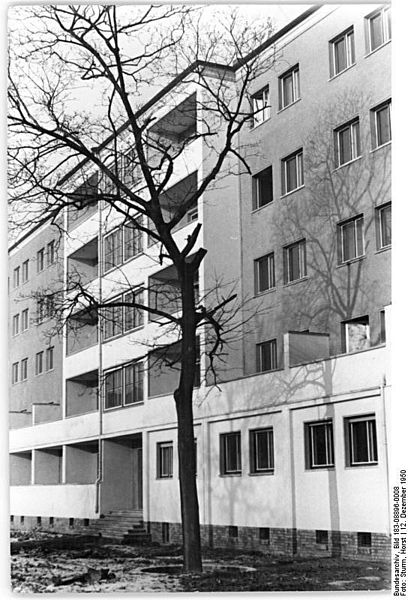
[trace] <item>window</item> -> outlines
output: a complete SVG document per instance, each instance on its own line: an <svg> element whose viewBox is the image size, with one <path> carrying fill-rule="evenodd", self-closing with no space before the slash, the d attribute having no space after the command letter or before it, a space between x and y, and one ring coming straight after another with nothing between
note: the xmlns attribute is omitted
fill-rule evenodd
<svg viewBox="0 0 408 600"><path fill-rule="evenodd" d="M129 365L124 368L125 380L124 401L124 405L132 404L143 401L143 365L140 361Z"/></svg>
<svg viewBox="0 0 408 600"><path fill-rule="evenodd" d="M37 252L37 272L39 272L43 271L44 267L44 247Z"/></svg>
<svg viewBox="0 0 408 600"><path fill-rule="evenodd" d="M28 358L24 358L21 362L21 379L22 381L27 380L28 376Z"/></svg>
<svg viewBox="0 0 408 600"><path fill-rule="evenodd" d="M12 323L12 335L15 336L19 334L19 322L20 316L21 315L17 314L13 316Z"/></svg>
<svg viewBox="0 0 408 600"><path fill-rule="evenodd" d="M335 162L337 168L352 161L360 156L360 144L359 121L358 119L342 126L334 131L335 157Z"/></svg>
<svg viewBox="0 0 408 600"><path fill-rule="evenodd" d="M143 312L141 309L131 306L124 306L124 331L127 331L143 326ZM143 304L143 290L139 289L124 294L123 299L124 303L132 303Z"/></svg>
<svg viewBox="0 0 408 600"><path fill-rule="evenodd" d="M54 294L49 294L42 297L37 300L37 316L38 322L42 322L44 319L51 318L55 313L55 299L56 299Z"/></svg>
<svg viewBox="0 0 408 600"><path fill-rule="evenodd" d="M346 439L347 461L348 466L353 466L373 464L377 464L378 460L377 451L376 423L374 415L364 416L346 419Z"/></svg>
<svg viewBox="0 0 408 600"><path fill-rule="evenodd" d="M193 221L198 219L198 207L197 205L187 211L186 215L187 219L187 223L189 223Z"/></svg>
<svg viewBox="0 0 408 600"><path fill-rule="evenodd" d="M301 279L307 275L306 264L306 240L302 240L284 248L284 280L285 284Z"/></svg>
<svg viewBox="0 0 408 600"><path fill-rule="evenodd" d="M157 478L173 478L173 442L162 442L157 444Z"/></svg>
<svg viewBox="0 0 408 600"><path fill-rule="evenodd" d="M363 234L364 219L362 214L343 223L338 226L339 240L339 262L342 263L355 259L364 255L364 232Z"/></svg>
<svg viewBox="0 0 408 600"><path fill-rule="evenodd" d="M354 35L353 26L350 29L338 36L330 42L330 76L332 77L342 72L354 64L355 64L355 58Z"/></svg>
<svg viewBox="0 0 408 600"><path fill-rule="evenodd" d="M106 340L116 336L122 334L122 330L123 320L122 316L123 306L109 306L109 305L104 308L103 314L104 312L103 338ZM112 300L112 302L122 302L121 296L117 298Z"/></svg>
<svg viewBox="0 0 408 600"><path fill-rule="evenodd" d="M270 116L269 95L269 86L266 86L256 93L251 97L251 109L253 113L253 126L256 126L267 120Z"/></svg>
<svg viewBox="0 0 408 600"><path fill-rule="evenodd" d="M19 363L17 362L12 364L12 384L16 384L18 382L19 378Z"/></svg>
<svg viewBox="0 0 408 600"><path fill-rule="evenodd" d="M259 540L261 543L268 544L270 543L270 532L269 528L261 527L259 529Z"/></svg>
<svg viewBox="0 0 408 600"><path fill-rule="evenodd" d="M233 433L220 434L220 471L222 475L237 474L241 474L241 436L240 432L233 432Z"/></svg>
<svg viewBox="0 0 408 600"><path fill-rule="evenodd" d="M250 452L250 463L251 473L260 473L273 472L274 468L274 457L273 434L272 428L255 430L249 432Z"/></svg>
<svg viewBox="0 0 408 600"><path fill-rule="evenodd" d="M389 7L385 7L380 10L370 15L366 19L366 27L368 42L368 52L371 52L387 42L391 39L391 13Z"/></svg>
<svg viewBox="0 0 408 600"><path fill-rule="evenodd" d="M391 203L388 203L376 208L377 243L377 248L380 249L388 247L391 245L391 228L392 224L391 215Z"/></svg>
<svg viewBox="0 0 408 600"><path fill-rule="evenodd" d="M22 282L24 283L28 281L29 277L29 260L27 260L23 262L22 267Z"/></svg>
<svg viewBox="0 0 408 600"><path fill-rule="evenodd" d="M383 344L386 343L386 325L385 310L381 310L380 313L380 333L379 342Z"/></svg>
<svg viewBox="0 0 408 600"><path fill-rule="evenodd" d="M371 548L372 542L371 536L371 532L357 532L357 544L358 548Z"/></svg>
<svg viewBox="0 0 408 600"><path fill-rule="evenodd" d="M273 370L278 368L277 359L277 343L276 339L271 340L256 344L256 372L260 373L263 372Z"/></svg>
<svg viewBox="0 0 408 600"><path fill-rule="evenodd" d="M123 391L122 380L122 369L118 369L108 373L105 378L105 409L107 409L122 406L122 395Z"/></svg>
<svg viewBox="0 0 408 600"><path fill-rule="evenodd" d="M54 347L50 347L46 349L46 370L49 371L53 369L54 367Z"/></svg>
<svg viewBox="0 0 408 600"><path fill-rule="evenodd" d="M13 271L13 287L15 288L19 287L20 283L20 267L16 267Z"/></svg>
<svg viewBox="0 0 408 600"><path fill-rule="evenodd" d="M271 253L267 255L254 261L255 271L255 293L258 294L273 288L275 284L274 253Z"/></svg>
<svg viewBox="0 0 408 600"><path fill-rule="evenodd" d="M331 420L326 420L318 422L305 424L306 461L306 468L311 469L315 468L330 467L334 467L333 434L333 425Z"/></svg>
<svg viewBox="0 0 408 600"><path fill-rule="evenodd" d="M297 189L304 185L303 172L303 150L298 150L298 151L283 159L281 163L282 169L281 168L282 184L282 196Z"/></svg>
<svg viewBox="0 0 408 600"><path fill-rule="evenodd" d="M293 103L300 98L299 73L299 64L293 67L279 78L279 108L282 109L288 106Z"/></svg>
<svg viewBox="0 0 408 600"><path fill-rule="evenodd" d="M343 332L342 330L343 338L343 351L347 353L361 351L370 347L369 316L364 316L344 322L342 324Z"/></svg>
<svg viewBox="0 0 408 600"><path fill-rule="evenodd" d="M137 222L130 221L125 224L123 228L124 244L124 259L125 261L141 253L143 248L142 245L142 231L138 227Z"/></svg>
<svg viewBox="0 0 408 600"><path fill-rule="evenodd" d="M162 543L167 544L169 543L170 539L170 524L167 522L162 522Z"/></svg>
<svg viewBox="0 0 408 600"><path fill-rule="evenodd" d="M47 244L47 266L48 266L52 265L55 261L55 245L54 241L52 241Z"/></svg>
<svg viewBox="0 0 408 600"><path fill-rule="evenodd" d="M122 229L118 228L104 238L104 270L105 272L118 265L122 264Z"/></svg>
<svg viewBox="0 0 408 600"><path fill-rule="evenodd" d="M141 361L131 363L109 372L105 374L105 409L114 408L142 402L144 397L143 382L143 364Z"/></svg>
<svg viewBox="0 0 408 600"><path fill-rule="evenodd" d="M43 371L43 356L44 352L43 351L36 353L35 370L35 374L38 375L42 373Z"/></svg>
<svg viewBox="0 0 408 600"><path fill-rule="evenodd" d="M252 206L253 210L258 209L270 203L273 199L272 169L271 166L263 170L252 178Z"/></svg>
<svg viewBox="0 0 408 600"><path fill-rule="evenodd" d="M24 309L21 314L21 330L24 331L28 329L29 325L29 309L27 308L28 309Z"/></svg>
<svg viewBox="0 0 408 600"><path fill-rule="evenodd" d="M316 542L316 544L328 546L328 531L326 530L315 530Z"/></svg>
<svg viewBox="0 0 408 600"><path fill-rule="evenodd" d="M388 100L370 111L370 112L372 147L374 149L386 144L391 141L391 100Z"/></svg>
<svg viewBox="0 0 408 600"><path fill-rule="evenodd" d="M236 526L229 526L228 529L228 538L231 539L237 539L238 537L238 527Z"/></svg>

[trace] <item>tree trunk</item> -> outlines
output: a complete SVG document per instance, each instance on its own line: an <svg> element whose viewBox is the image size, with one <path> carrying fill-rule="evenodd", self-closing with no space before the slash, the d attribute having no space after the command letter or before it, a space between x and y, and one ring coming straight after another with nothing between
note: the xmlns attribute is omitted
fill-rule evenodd
<svg viewBox="0 0 408 600"><path fill-rule="evenodd" d="M178 445L179 477L181 512L183 539L184 569L189 572L201 572L202 568L199 511L196 481L196 451L194 438L193 415L193 408L192 404L195 374L196 356L196 335L194 290L192 274L184 272L182 278L182 301L183 305L182 322L182 346L181 369L179 386L174 395L176 403L178 426Z"/></svg>

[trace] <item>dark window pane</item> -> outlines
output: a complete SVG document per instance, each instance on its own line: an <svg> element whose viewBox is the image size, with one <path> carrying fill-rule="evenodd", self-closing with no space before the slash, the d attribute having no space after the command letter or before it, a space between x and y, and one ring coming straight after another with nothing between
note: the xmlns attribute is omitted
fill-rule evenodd
<svg viewBox="0 0 408 600"><path fill-rule="evenodd" d="M352 428L352 433L353 463L359 463L368 462L369 458L368 449L367 426L367 421L362 421L360 422L354 422L351 424Z"/></svg>
<svg viewBox="0 0 408 600"><path fill-rule="evenodd" d="M290 192L298 187L297 182L296 160L296 156L286 160L286 192Z"/></svg>
<svg viewBox="0 0 408 600"><path fill-rule="evenodd" d="M340 165L350 161L352 158L351 135L351 131L350 127L338 132L339 154L339 163Z"/></svg>
<svg viewBox="0 0 408 600"><path fill-rule="evenodd" d="M383 42L382 14L383 13L379 13L370 19L370 30L371 50L373 50L380 46Z"/></svg>
<svg viewBox="0 0 408 600"><path fill-rule="evenodd" d="M346 38L344 37L339 40L339 41L335 43L335 72L338 73L345 69L347 66L347 57L346 42Z"/></svg>
<svg viewBox="0 0 408 600"><path fill-rule="evenodd" d="M388 142L391 140L391 134L390 111L390 106L388 105L376 111L377 123L377 142L378 146L379 146Z"/></svg>
<svg viewBox="0 0 408 600"><path fill-rule="evenodd" d="M380 218L381 240L381 247L387 246L391 244L391 205L383 208L380 212Z"/></svg>

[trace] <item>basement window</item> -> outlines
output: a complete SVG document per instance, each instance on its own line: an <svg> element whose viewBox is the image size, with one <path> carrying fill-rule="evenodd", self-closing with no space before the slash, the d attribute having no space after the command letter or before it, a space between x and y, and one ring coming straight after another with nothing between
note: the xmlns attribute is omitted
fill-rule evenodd
<svg viewBox="0 0 408 600"><path fill-rule="evenodd" d="M72 528L74 527L74 518L69 518L69 527Z"/></svg>
<svg viewBox="0 0 408 600"><path fill-rule="evenodd" d="M371 532L357 532L357 545L359 549L362 548L371 548L372 544Z"/></svg>
<svg viewBox="0 0 408 600"><path fill-rule="evenodd" d="M315 534L316 536L316 544L321 545L328 546L328 531L326 530L316 530Z"/></svg>
<svg viewBox="0 0 408 600"><path fill-rule="evenodd" d="M268 544L270 543L270 532L269 528L266 528L262 527L260 528L259 529L259 540L261 543Z"/></svg>
<svg viewBox="0 0 408 600"><path fill-rule="evenodd" d="M41 526L42 522L42 520L40 516L37 516L37 526Z"/></svg>
<svg viewBox="0 0 408 600"><path fill-rule="evenodd" d="M162 543L166 544L169 543L170 539L169 523L167 522L163 522L162 525Z"/></svg>
<svg viewBox="0 0 408 600"><path fill-rule="evenodd" d="M237 539L238 537L238 527L236 526L229 526L228 529L228 538L231 539Z"/></svg>

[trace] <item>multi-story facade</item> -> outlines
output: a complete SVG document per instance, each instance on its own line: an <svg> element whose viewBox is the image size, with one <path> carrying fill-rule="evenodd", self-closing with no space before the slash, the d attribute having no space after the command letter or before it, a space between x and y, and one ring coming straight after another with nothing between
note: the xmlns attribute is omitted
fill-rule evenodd
<svg viewBox="0 0 408 600"><path fill-rule="evenodd" d="M193 394L197 453L197 484L204 543L262 548L271 552L387 556L389 535L387 428L390 382L386 336L390 290L391 203L390 190L390 32L389 7L376 5L328 6L309 10L274 36L262 52L275 57L272 69L265 69L250 89L252 105L257 108L253 122L240 133L241 151L252 173L225 173L220 184L207 191L181 224L175 238L185 240L198 221L203 224L197 242L209 251L200 268L197 293L203 296L217 284L233 287L242 302L242 334L234 342L216 388L205 376L205 356L197 367L202 379ZM147 314L124 308L114 309L103 321L77 308L68 320L65 334L40 347L43 324L34 323L11 344L11 410L21 421L11 420L11 514L14 525L79 526L112 511L137 511L155 540L177 542L181 534L178 490L176 414L173 397L177 372L158 368L146 350L163 328ZM160 247L144 233L136 232L102 203L89 201L85 210L66 213L56 264L65 281L78 279L102 299L135 294L145 303L158 301L153 289L176 285L174 267L159 258ZM160 127L179 136L197 126L202 92L191 77L188 84L179 83L150 105ZM197 187L212 162L208 148L199 138L187 145L175 163L175 171L168 188L168 200ZM51 243L51 229L45 225L15 244L10 251L11 276ZM35 356L53 346L53 371L37 377L21 363L28 357L33 370ZM30 300L17 302L18 285L11 290L11 328ZM83 190L83 175L74 172L66 176L66 186ZM183 103L185 123L174 125L175 110ZM40 273L29 289L45 286ZM90 197L94 183L90 173L86 188ZM237 66L232 77L241 77Z"/></svg>

